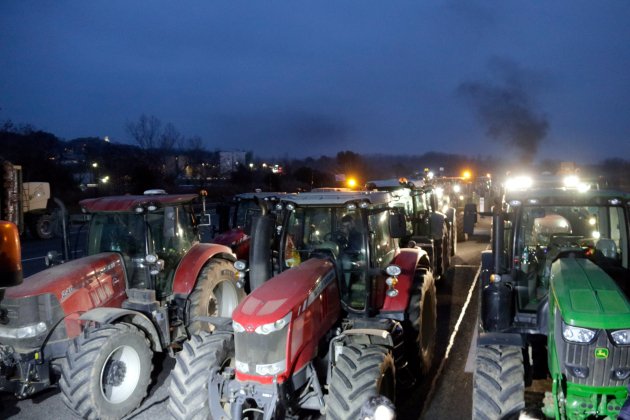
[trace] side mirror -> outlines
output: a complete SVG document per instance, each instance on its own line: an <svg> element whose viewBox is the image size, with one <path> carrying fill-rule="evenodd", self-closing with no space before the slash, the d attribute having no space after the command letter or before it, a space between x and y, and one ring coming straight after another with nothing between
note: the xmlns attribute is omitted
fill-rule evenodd
<svg viewBox="0 0 630 420"><path fill-rule="evenodd" d="M23 280L23 276L21 262L21 249L18 230L16 225L10 222L0 221L0 288L15 286L21 284Z"/></svg>

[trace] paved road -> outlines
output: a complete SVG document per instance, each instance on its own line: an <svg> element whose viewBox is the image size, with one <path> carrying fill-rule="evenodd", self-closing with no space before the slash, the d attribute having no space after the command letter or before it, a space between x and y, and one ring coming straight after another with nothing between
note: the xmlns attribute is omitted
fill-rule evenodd
<svg viewBox="0 0 630 420"><path fill-rule="evenodd" d="M458 245L458 253L454 260L455 265L450 276L438 282L438 333L434 366L425 379L403 394L397 403L399 419L455 419L470 418L471 406L472 374L464 371L477 311L477 290L474 288L481 250L488 246L488 236L478 235ZM22 419L51 418L71 419L76 418L63 404L59 390L52 389L27 400L19 401L9 394L0 394L0 418ZM148 420L168 418L166 411L167 388L166 379L174 364L174 360L158 356L154 361L154 382L149 395L140 408L130 415L127 419ZM39 242L35 247L38 253L48 248ZM27 243L24 248L26 255L35 249ZM30 254L29 258L35 258L36 254ZM488 233L480 230L476 233Z"/></svg>

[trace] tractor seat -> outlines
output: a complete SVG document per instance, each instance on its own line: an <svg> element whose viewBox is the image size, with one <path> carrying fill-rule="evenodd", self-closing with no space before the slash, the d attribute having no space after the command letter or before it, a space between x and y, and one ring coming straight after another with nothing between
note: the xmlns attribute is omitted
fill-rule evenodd
<svg viewBox="0 0 630 420"><path fill-rule="evenodd" d="M606 238L600 238L597 242L595 247L597 251L601 252L601 254L605 257L613 259L618 259L617 248L615 243L612 239Z"/></svg>

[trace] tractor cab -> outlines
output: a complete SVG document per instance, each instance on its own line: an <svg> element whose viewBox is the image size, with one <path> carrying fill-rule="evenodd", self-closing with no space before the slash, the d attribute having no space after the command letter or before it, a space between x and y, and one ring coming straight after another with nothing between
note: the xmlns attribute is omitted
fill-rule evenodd
<svg viewBox="0 0 630 420"><path fill-rule="evenodd" d="M171 293L173 276L178 265L183 257L199 239L191 203L198 195L164 195L153 195L110 197L83 200L80 204L84 211L91 214L87 243L87 254L92 255L104 252L117 252L123 256L129 288L156 289L158 296L166 296Z"/></svg>
<svg viewBox="0 0 630 420"><path fill-rule="evenodd" d="M284 203L292 210L288 214L281 242L280 263L283 268L293 267L317 254L329 256L335 263L337 269L342 300L349 309L361 311L365 310L370 300L375 304L382 301L385 293L384 282L375 282L383 287L370 288L371 281L367 278L375 271L369 268L383 269L392 262L398 250L398 240L391 235L390 226L392 211L387 202L389 194L383 193L332 192L334 193L304 193Z"/></svg>
<svg viewBox="0 0 630 420"><path fill-rule="evenodd" d="M338 275L341 298L348 310L360 312L381 307L385 297L386 287L384 280L370 279L375 276L381 278L386 267L390 265L399 251L398 239L406 233L403 213L389 206L393 201L390 194L386 192L335 191L303 193L284 200L285 219L281 229L279 263L283 270L294 267L315 255L328 256L334 262Z"/></svg>

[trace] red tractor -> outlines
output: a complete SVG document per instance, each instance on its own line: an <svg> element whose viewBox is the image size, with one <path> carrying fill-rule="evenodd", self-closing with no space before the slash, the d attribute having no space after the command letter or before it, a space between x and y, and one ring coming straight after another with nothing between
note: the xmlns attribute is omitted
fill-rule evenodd
<svg viewBox="0 0 630 420"><path fill-rule="evenodd" d="M202 333L192 336L179 354L171 377L169 410L175 418L217 418L231 419L254 418L295 418L313 409L333 419L355 419L364 404L373 396L382 395L394 401L397 387L412 384L415 378L428 371L434 354L436 325L436 292L429 257L421 248L399 248L398 239L408 234L403 213L393 206L394 200L388 192L338 192L306 192L281 201L284 206L278 236L279 249L270 259L285 270L254 289L233 312L232 328L217 329L211 334ZM258 247L258 238L263 237L262 250L268 242L267 235L259 235L255 226L267 217L263 215L255 220L252 247ZM269 231L272 223L261 231Z"/></svg>
<svg viewBox="0 0 630 420"><path fill-rule="evenodd" d="M439 280L445 277L451 265L451 258L455 255L457 242L457 228L456 209L446 206L440 207L437 189L430 183L424 180L408 180L404 178L397 179L369 181L366 185L367 189L385 191L389 191L394 198L396 206L404 210L409 228L410 234L400 240L403 246L417 245L427 252L431 258L434 277Z"/></svg>
<svg viewBox="0 0 630 420"><path fill-rule="evenodd" d="M80 201L81 207L90 217L87 245L87 256L51 267L24 280L23 285L7 288L0 304L0 390L14 392L21 399L59 382L65 402L76 414L88 418L120 418L138 406L146 394L151 378L153 352L167 352L172 355L191 334L212 329L207 321L199 317L228 316L246 294L236 283L235 256L228 247L198 242L198 228L192 206L197 194L171 195L152 190L151 194L96 198Z"/></svg>

